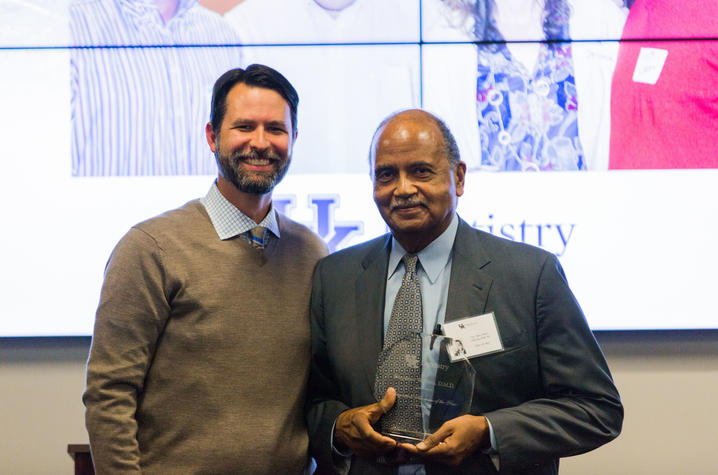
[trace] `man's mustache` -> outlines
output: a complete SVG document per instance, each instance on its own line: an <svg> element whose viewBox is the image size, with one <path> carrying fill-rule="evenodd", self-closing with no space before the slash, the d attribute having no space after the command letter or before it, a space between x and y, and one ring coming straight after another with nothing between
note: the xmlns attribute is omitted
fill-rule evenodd
<svg viewBox="0 0 718 475"><path fill-rule="evenodd" d="M270 149L264 149L260 150L252 149L248 151L239 151L234 153L233 158L241 161L245 160L258 159L267 159L273 161L281 161L281 157Z"/></svg>
<svg viewBox="0 0 718 475"><path fill-rule="evenodd" d="M392 211L396 209L406 208L420 206L426 206L426 203L422 200L418 198L396 198L395 196L392 200L390 207Z"/></svg>

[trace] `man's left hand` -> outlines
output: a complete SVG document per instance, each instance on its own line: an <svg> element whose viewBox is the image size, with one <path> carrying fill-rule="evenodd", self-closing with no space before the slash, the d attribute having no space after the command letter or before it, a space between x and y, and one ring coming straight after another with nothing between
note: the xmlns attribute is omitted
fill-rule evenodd
<svg viewBox="0 0 718 475"><path fill-rule="evenodd" d="M424 459L456 467L477 450L490 447L489 427L485 417L481 416L464 415L446 422L434 433L430 435L423 441L414 446L403 444L399 446Z"/></svg>

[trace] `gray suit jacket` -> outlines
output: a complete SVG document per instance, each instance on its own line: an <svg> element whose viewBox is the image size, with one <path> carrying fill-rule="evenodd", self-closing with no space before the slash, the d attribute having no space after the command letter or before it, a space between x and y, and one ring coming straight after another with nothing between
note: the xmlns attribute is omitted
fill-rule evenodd
<svg viewBox="0 0 718 475"><path fill-rule="evenodd" d="M558 472L558 458L584 453L617 437L622 423L623 409L604 358L567 283L561 267L554 255L534 247L502 239L472 228L461 219L453 249L453 259L445 320L449 321L494 311L505 351L471 359L477 375L472 413L485 415L491 422L496 439L501 473L553 474ZM382 347L382 338L385 288L391 235L387 235L331 255L320 261L314 273L312 300L312 364L309 389L308 420L311 453L317 460L320 473L395 473L395 468L354 457L348 468L347 460L335 456L330 445L333 424L340 413L347 409L376 402L373 393L377 359ZM488 455L478 452L456 469L431 464L427 465L428 473L497 473Z"/></svg>

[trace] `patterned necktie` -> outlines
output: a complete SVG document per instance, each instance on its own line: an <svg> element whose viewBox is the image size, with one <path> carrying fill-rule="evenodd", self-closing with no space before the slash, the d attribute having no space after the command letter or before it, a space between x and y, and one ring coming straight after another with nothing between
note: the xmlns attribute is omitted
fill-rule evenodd
<svg viewBox="0 0 718 475"><path fill-rule="evenodd" d="M263 249L264 245L264 236L265 228L261 226L255 226L250 232L250 236L251 242L254 247L258 249Z"/></svg>
<svg viewBox="0 0 718 475"><path fill-rule="evenodd" d="M423 318L421 293L416 271L418 256L407 254L402 258L405 266L405 273L399 290L395 299L383 347L383 359L378 366L375 384L376 398L382 398L388 386L395 387L397 394L397 399L393 409L383 416L381 420L383 432L411 432L422 433L421 394L421 364L422 342L420 336L423 330Z"/></svg>

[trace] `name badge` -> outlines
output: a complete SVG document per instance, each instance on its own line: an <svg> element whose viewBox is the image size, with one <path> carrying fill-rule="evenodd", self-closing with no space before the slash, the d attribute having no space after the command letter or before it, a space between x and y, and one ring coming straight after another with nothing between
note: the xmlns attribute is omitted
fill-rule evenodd
<svg viewBox="0 0 718 475"><path fill-rule="evenodd" d="M442 326L443 334L453 340L449 348L449 354L451 362L459 361L464 358L470 358L497 352L504 351L494 313L492 312L485 314L466 318L446 323Z"/></svg>
<svg viewBox="0 0 718 475"><path fill-rule="evenodd" d="M668 51L663 49L642 47L637 60L633 75L633 82L655 85L661 73L668 55Z"/></svg>

